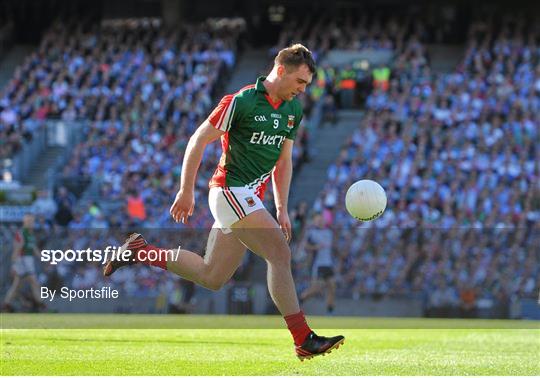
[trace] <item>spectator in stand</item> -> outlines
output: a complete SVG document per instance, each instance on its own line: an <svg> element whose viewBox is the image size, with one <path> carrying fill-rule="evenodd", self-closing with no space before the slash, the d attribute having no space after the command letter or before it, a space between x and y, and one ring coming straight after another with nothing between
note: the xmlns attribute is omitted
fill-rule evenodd
<svg viewBox="0 0 540 378"><path fill-rule="evenodd" d="M44 217L47 220L52 220L57 211L57 204L54 200L49 194L49 191L45 190L40 190L37 194L37 198L32 205L33 207L34 214Z"/></svg>
<svg viewBox="0 0 540 378"><path fill-rule="evenodd" d="M58 193L55 199L57 210L54 217L56 223L62 226L67 226L72 219L73 219L72 210L76 200L74 196L63 186L58 189Z"/></svg>
<svg viewBox="0 0 540 378"><path fill-rule="evenodd" d="M127 202L127 213L133 220L138 221L143 221L147 218L146 213L143 197L135 191L133 191L128 195Z"/></svg>

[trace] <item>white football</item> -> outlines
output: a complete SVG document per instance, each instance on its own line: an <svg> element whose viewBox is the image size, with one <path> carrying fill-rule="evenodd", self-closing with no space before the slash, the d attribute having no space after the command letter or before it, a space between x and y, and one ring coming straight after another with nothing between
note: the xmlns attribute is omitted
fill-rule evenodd
<svg viewBox="0 0 540 378"><path fill-rule="evenodd" d="M351 216L362 221L370 221L379 217L385 210L387 202L386 194L381 185L374 181L370 180L360 180L351 185L346 194L345 201L346 207Z"/></svg>

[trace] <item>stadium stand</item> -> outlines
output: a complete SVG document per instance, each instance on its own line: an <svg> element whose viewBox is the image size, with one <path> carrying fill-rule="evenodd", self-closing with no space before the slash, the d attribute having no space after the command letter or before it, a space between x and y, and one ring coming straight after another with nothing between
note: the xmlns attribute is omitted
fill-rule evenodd
<svg viewBox="0 0 540 378"><path fill-rule="evenodd" d="M470 28L465 56L453 73L433 74L425 43L454 41L452 17L436 26L408 13L384 16L363 10L346 17L313 13L301 22L288 21L273 50L300 40L312 49L320 62L334 49L392 51L391 77L379 86L365 67L321 65L306 96L300 97L306 111L305 124L321 111L323 120L335 122L338 107L354 106L363 101L347 102L341 92L345 80L368 83L370 95L366 93L365 114L358 128L342 147L340 158L328 170L328 181L310 213L304 202L290 212L299 247L308 240L312 216L320 214L333 233L338 293L343 298L418 296L423 298L427 315L472 315L482 299L505 303L513 296L532 297L539 284L538 258L532 246L539 245L539 152L537 148L540 100L539 33L522 18L505 20L496 36L493 21L474 22ZM97 181L97 195L90 201L79 201L59 184L52 201L43 195L37 226L47 247L61 249L122 244L122 230L137 227L157 230L145 236L157 244L174 246L180 238L183 247L202 251L207 235L201 233L213 223L206 203L207 184L221 153L218 143L207 147L196 186L197 208L189 229L173 223L168 212L180 171L181 155L192 132L208 113L237 57L239 29L208 30L208 25L185 26L172 31L151 20L76 26L57 23L46 33L37 51L20 67L0 96L0 157L12 157L48 118L66 121L88 120L83 143L73 147L72 157L62 172L63 182L75 177L87 177ZM348 216L342 204L347 186L362 176L379 181L386 189L390 199L384 216L371 224L361 225ZM113 284L127 294L156 300L172 292L170 302L177 303L182 280L159 271L137 266L113 275ZM104 284L100 264L63 263L46 266L40 275L40 281L86 288ZM312 256L295 252L294 273L300 290L310 282ZM309 140L317 135L305 127L298 136L294 154L297 169L310 159ZM2 227L1 243L9 248L15 226ZM240 267L240 276L250 270L250 259Z"/></svg>
<svg viewBox="0 0 540 378"><path fill-rule="evenodd" d="M13 133L31 133L32 129L40 125L39 120L54 118L70 121L83 118L92 122L85 132L84 142L74 147L73 156L63 170L64 179L74 176L100 180L100 197L124 204L140 194L147 203L145 212L118 219L147 220L148 225L162 224L164 211L177 180L182 150L189 136L208 113L218 82L234 64L237 38L241 30L212 30L209 25L187 25L177 30L167 30L151 19L137 24L132 21L94 26L90 31L55 25L45 34L39 49L17 72L5 92L8 103L3 113L9 127L18 123L22 128ZM216 161L220 153L217 145L212 145L207 152L206 162ZM209 214L203 211L194 225L208 225ZM78 225L90 226L91 219L87 215ZM205 178L213 168L209 164L202 169ZM9 154L17 150L13 145ZM17 135L12 138L18 141L21 137ZM204 190L201 179L199 190ZM21 80L22 76L31 80Z"/></svg>
<svg viewBox="0 0 540 378"><path fill-rule="evenodd" d="M42 127L45 119L61 119L68 122L80 119L90 120L83 143L73 147L73 155L61 174L63 179L74 177L90 177L100 182L98 199L89 203L80 202L63 187L59 187L55 195L52 212L45 212L38 221L38 228L46 232L47 239L54 240L56 233L64 232L62 245L67 248L78 240L74 230L134 226L155 227L172 226L168 212L170 197L177 185L182 152L190 135L210 110L215 93L235 62L237 39L242 30L225 26L212 30L211 25L186 26L177 30L167 30L152 20L129 21L111 22L86 28L55 24L45 35L38 50L18 70L2 94L2 133L8 143L3 144L3 157L12 156L18 151L25 138L31 139L34 128ZM86 276L85 283L101 280L100 266L96 265L84 272L76 265L48 269L66 283ZM207 181L221 152L218 144L208 147L197 188L197 196L202 198L207 190ZM209 226L211 218L204 200L192 223L193 227ZM105 209L100 199L121 201L127 212L113 215ZM149 281L139 280L136 273L126 286L148 288L154 284ZM10 233L3 228L6 245L11 246ZM112 245L118 245L124 237L120 236ZM71 232L62 231L59 227L67 227ZM95 247L105 240L98 238Z"/></svg>
<svg viewBox="0 0 540 378"><path fill-rule="evenodd" d="M428 313L437 314L441 307L455 316L458 306L466 313L467 301L477 304L484 300L506 303L512 296L534 297L538 286L538 258L533 246L538 245L539 151L537 147L539 118L537 110L540 103L538 30L534 23L527 24L525 18L503 18L501 29L494 27L495 20L476 22L471 25L465 57L455 72L435 76L431 71L421 43L411 42L395 59L389 89L375 89L366 102L366 112L359 127L342 148L339 160L328 169L328 183L313 207L313 213L323 215L327 227L334 231L334 245L340 294L353 297L416 294L425 298ZM387 190L389 203L383 217L370 224L360 225L347 215L343 204L346 188L357 179L366 177L379 181ZM309 255L298 256L298 274L309 280Z"/></svg>

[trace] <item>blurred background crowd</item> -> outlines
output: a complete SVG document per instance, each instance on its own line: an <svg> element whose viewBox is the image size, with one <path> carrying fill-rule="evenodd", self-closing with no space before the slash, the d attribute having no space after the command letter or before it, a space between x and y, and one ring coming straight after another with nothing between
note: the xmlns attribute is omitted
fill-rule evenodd
<svg viewBox="0 0 540 378"><path fill-rule="evenodd" d="M328 180L313 209L315 213L322 215L325 227L333 230L333 242L338 288L344 295L360 296L417 293L424 296L430 307L457 306L467 292L473 292L476 298L507 300L514 295L535 297L540 283L538 255L540 215L540 152L538 148L540 117L540 31L537 24L525 24L525 18L508 16L501 20L489 19L472 23L469 30L464 57L452 73L438 74L432 72L422 44L414 37L396 57L387 88L376 87L366 100L365 116L358 128L343 146L338 160L328 168ZM345 191L359 177L369 177L381 183L389 195L387 209L381 218L368 224L360 224L347 214L344 204ZM297 257L299 272L309 272L310 254L304 254Z"/></svg>

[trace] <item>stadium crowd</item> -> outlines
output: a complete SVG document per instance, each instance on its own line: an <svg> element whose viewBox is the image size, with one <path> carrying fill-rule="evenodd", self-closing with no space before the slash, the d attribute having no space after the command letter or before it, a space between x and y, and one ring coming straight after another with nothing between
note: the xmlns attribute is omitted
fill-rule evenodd
<svg viewBox="0 0 540 378"><path fill-rule="evenodd" d="M52 241L61 232L64 247L79 243L80 230L96 229L169 228L184 227L173 222L169 214L169 208L178 184L183 151L191 134L210 112L211 106L235 63L237 44L243 25L233 21L214 27L208 23L168 31L154 20L110 22L91 26L56 24L45 34L38 50L27 59L1 95L2 131L15 142L4 144L5 156L12 156L24 142L21 135L31 139L33 131L42 126L45 119L57 119L69 122L80 120L88 121L83 142L73 147L73 153L60 175L66 183L71 178L89 177L99 183L97 200L82 203L63 186L58 187L52 198L41 192L34 207L38 216L38 229L46 231ZM213 222L206 201L209 180L221 155L220 143L207 146L196 185L197 210L191 219L189 227L207 234L193 236L195 241L206 240L208 230ZM98 284L100 266L96 264L83 273L81 266L67 264L64 268L51 268L48 273L58 273L63 282L80 281ZM140 279L138 272L120 284L125 289L154 292L152 281ZM306 133L299 131L294 157L297 167L304 160ZM162 245L174 244L155 235L155 242ZM104 202L116 202L122 205L111 210ZM192 248L203 252L204 243ZM124 235L110 245L120 245ZM273 199L270 191L267 202Z"/></svg>
<svg viewBox="0 0 540 378"><path fill-rule="evenodd" d="M322 120L334 124L337 120L337 108L355 108L363 105L373 86L387 86L391 70L383 61L373 63L364 58L338 63L326 60L330 53L337 51L345 53L363 51L365 55L381 53L393 56L406 56L411 61L429 59L422 43L451 43L460 38L460 33L455 32L457 25L456 14L450 9L428 9L423 11L407 7L393 7L385 11L384 7L368 8L349 9L333 12L315 9L307 13L303 10L289 14L279 35L277 44L269 50L271 56L281 48L295 41L306 41L320 62L312 83L304 100L304 107L309 109L313 103L319 103L322 109Z"/></svg>
<svg viewBox="0 0 540 378"><path fill-rule="evenodd" d="M168 207L178 182L182 152L190 135L210 110L215 93L235 63L237 40L242 30L241 25L231 24L214 28L206 23L169 31L152 20L137 21L130 20L87 27L76 25L55 24L44 36L40 46L18 69L0 97L0 112L2 139L2 157L13 156L45 119L59 119L69 122L82 119L90 122L85 130L84 142L74 147L72 157L61 173L65 177L91 177L100 181L99 198L120 201L126 210L115 215L108 213L99 200L82 204L64 187L59 187L52 199L40 194L35 207L38 214L37 227L53 244L57 235L61 234L64 249L88 241L80 230L118 228L131 226L152 227L170 226ZM100 264L89 266L66 264L48 268L44 274L59 278L62 282L84 287L101 283ZM193 227L209 226L211 217L202 199L207 187L207 180L220 156L220 147L216 142L207 149L197 188L197 196L203 205L192 222ZM143 278L137 268L136 273L117 284L129 293L155 292L155 282ZM100 248L99 241L118 246L126 235L111 239L97 238L92 248ZM2 228L8 245L13 230ZM158 274L155 280L164 279Z"/></svg>
<svg viewBox="0 0 540 378"><path fill-rule="evenodd" d="M538 259L532 247L539 244L539 153L540 64L538 31L521 19L507 21L496 35L492 22L475 22L470 29L467 51L461 64L451 74L433 74L423 42L451 40L448 24L426 25L413 18L360 16L342 22L318 16L293 24L281 32L277 48L301 39L321 58L332 49L390 49L395 56L388 86L376 87L366 102L365 115L357 131L345 142L338 161L328 168L328 182L312 209L315 215L322 214L325 226L333 230L334 267L340 295L353 297L416 294L425 297L427 307L440 307L482 297L505 301L512 295L531 296L539 285ZM63 177L91 177L99 182L99 198L124 203L121 213L108 212L99 201L81 204L64 188L59 188L52 202L43 197L36 227L48 233L47 248L102 248L107 245L120 245L124 235L106 231L138 227L160 231L144 235L158 245L175 247L179 234L162 230L178 226L170 220L169 207L178 182L183 151L192 132L208 114L226 74L235 63L239 29L212 30L203 25L185 27L171 32L148 20L143 24L101 25L89 29L56 25L47 32L38 50L19 69L0 96L0 157L12 156L46 119L88 120L84 141L73 148L73 156L62 172ZM361 176L375 179L386 188L389 202L385 214L375 222L360 225L345 213L343 197L348 186ZM308 124L314 107L323 106L323 116L334 121L342 81L358 73L349 67L320 66L307 95L302 98ZM222 151L218 143L207 147L196 185L197 210L190 221L192 229L183 229L182 247L203 250L207 234L196 234L213 223L206 202L207 184ZM172 290L177 297L180 280L146 267L137 266L112 276L115 285L131 295L155 297ZM77 289L104 284L100 264L63 263L45 268L39 280L68 283ZM294 271L301 289L311 280L311 255L295 254ZM305 203L290 213L296 235L311 227ZM294 158L298 165L309 158L309 129L298 134ZM2 227L2 238L8 240L12 230Z"/></svg>
<svg viewBox="0 0 540 378"><path fill-rule="evenodd" d="M114 22L84 28L55 24L45 35L38 50L15 73L13 78L0 97L0 129L7 143L2 144L2 157L13 156L36 129L43 126L46 119L59 119L69 122L80 120L89 122L84 131L84 141L74 147L72 156L61 172L62 178L90 178L99 181L99 199L124 202L125 212L119 218L107 212L107 221L95 222L95 215L107 210L97 211L99 203L84 203L73 210L74 227L92 227L96 223L106 227L124 227L136 225L146 227L170 227L174 225L168 213L171 197L178 183L183 151L191 134L209 113L235 62L238 39L243 29L242 23L232 21L215 27L209 22L169 31L154 20ZM216 142L206 149L196 187L196 197L201 206L191 221L192 227L208 227L213 223L206 203L207 183L221 155L221 146ZM293 158L297 168L307 159L307 132L301 130L298 135ZM307 111L304 124L310 122ZM267 202L273 200L271 190Z"/></svg>
<svg viewBox="0 0 540 378"><path fill-rule="evenodd" d="M65 121L86 120L91 122L86 129L84 142L74 147L72 158L62 171L63 176L90 177L101 180L101 196L110 199L142 198L147 201L146 211L137 213L131 218L146 220L151 224L158 222L177 180L181 158L180 154L189 136L206 115L212 103L212 97L222 76L234 65L237 39L242 29L235 27L213 28L209 25L185 26L176 30L168 30L151 20L138 23L127 21L120 25L116 24L96 26L89 30L56 24L45 35L39 48L15 74L4 94L5 109L2 114L8 113L8 125L21 127L17 132L30 133L45 119L61 119ZM214 144L207 152L208 161L215 161L220 152Z"/></svg>
<svg viewBox="0 0 540 378"><path fill-rule="evenodd" d="M454 306L475 298L506 300L512 296L529 297L536 295L540 282L539 261L534 245L539 245L540 203L539 171L540 77L539 31L535 23L526 24L523 18L506 17L497 29L493 20L476 22L471 25L465 57L453 73L435 75L431 70L422 45L412 40L396 58L389 89L376 88L367 100L365 114L359 127L343 146L339 158L328 170L328 181L313 208L314 214L322 214L326 226L334 231L334 257L339 291L346 296L388 295L417 293L425 298L427 307ZM361 225L346 214L344 196L349 185L359 178L370 178L382 184L388 195L387 210L380 219ZM311 255L299 254L296 271L309 281Z"/></svg>

